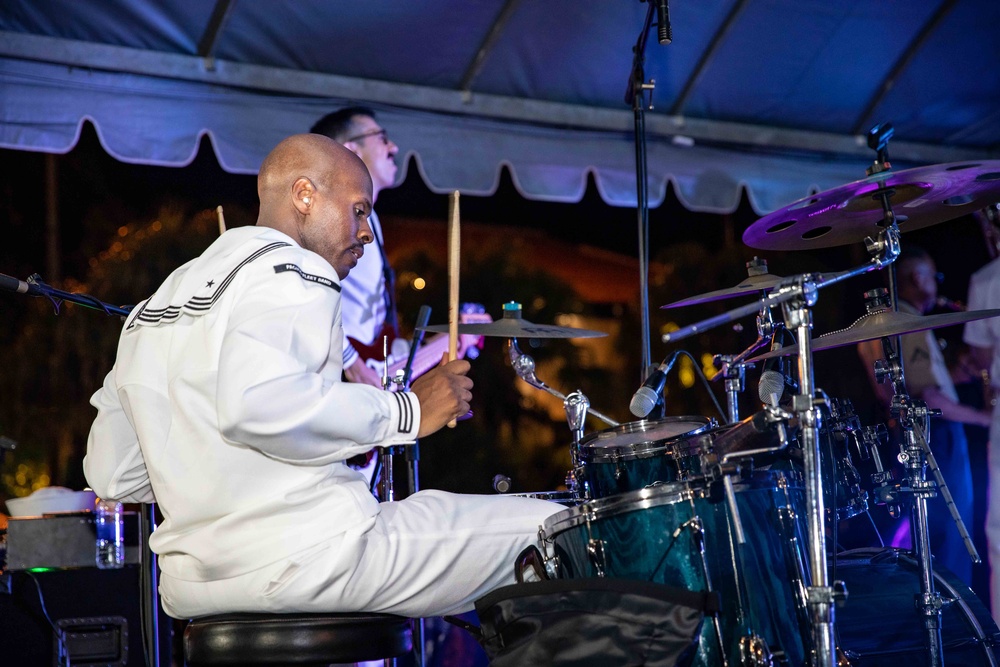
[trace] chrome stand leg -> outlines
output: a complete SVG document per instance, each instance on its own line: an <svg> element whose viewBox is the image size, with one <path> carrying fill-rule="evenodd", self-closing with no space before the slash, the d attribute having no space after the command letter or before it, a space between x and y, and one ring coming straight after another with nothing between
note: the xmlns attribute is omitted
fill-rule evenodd
<svg viewBox="0 0 1000 667"><path fill-rule="evenodd" d="M808 531L808 553L812 580L807 592L809 615L812 628L814 663L817 667L835 667L833 588L829 586L824 524L825 514L820 459L820 413L814 402L815 390L811 350L811 313L805 303L799 302L784 306L787 329L796 331L799 346L798 367L801 393L793 397L793 410L798 416L801 429L804 460L806 507Z"/></svg>

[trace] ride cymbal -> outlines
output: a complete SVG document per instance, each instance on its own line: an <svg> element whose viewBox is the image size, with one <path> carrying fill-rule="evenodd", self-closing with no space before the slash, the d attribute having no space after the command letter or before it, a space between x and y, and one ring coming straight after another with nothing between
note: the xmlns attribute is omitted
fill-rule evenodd
<svg viewBox="0 0 1000 667"><path fill-rule="evenodd" d="M846 329L825 334L812 339L811 347L814 352L886 337L906 334L1000 316L1000 309L981 310L938 314L924 316L886 310L879 311L862 317ZM755 362L775 357L798 354L798 344L763 353L747 361Z"/></svg>
<svg viewBox="0 0 1000 667"><path fill-rule="evenodd" d="M1000 200L1000 159L924 166L896 172L885 171L861 180L801 199L754 222L743 234L743 242L750 247L771 250L804 250L825 248L862 242L866 237L877 235L884 217L880 195L887 192L900 232L906 232L953 219L973 212Z"/></svg>

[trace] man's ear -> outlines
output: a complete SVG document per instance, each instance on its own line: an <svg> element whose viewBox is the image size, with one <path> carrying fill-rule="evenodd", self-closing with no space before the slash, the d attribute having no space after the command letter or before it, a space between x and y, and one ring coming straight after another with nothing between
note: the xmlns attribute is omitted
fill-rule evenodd
<svg viewBox="0 0 1000 667"><path fill-rule="evenodd" d="M292 190L292 195L293 205L300 214L305 215L309 214L314 203L316 191L314 184L308 177L300 177L293 183Z"/></svg>

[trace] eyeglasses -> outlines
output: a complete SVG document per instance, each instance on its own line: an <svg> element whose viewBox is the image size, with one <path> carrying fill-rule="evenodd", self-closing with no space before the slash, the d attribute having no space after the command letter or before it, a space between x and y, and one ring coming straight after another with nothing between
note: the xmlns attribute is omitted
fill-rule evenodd
<svg viewBox="0 0 1000 667"><path fill-rule="evenodd" d="M381 136L382 142L387 146L390 142L385 129L379 129L370 131L345 139L343 143L359 141L371 137Z"/></svg>

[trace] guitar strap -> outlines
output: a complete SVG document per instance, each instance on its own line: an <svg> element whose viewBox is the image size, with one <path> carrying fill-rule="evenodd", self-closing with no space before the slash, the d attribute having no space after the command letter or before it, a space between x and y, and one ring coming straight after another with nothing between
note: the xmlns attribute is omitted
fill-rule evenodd
<svg viewBox="0 0 1000 667"><path fill-rule="evenodd" d="M374 243L378 248L382 261L382 266L384 285L384 296L386 311L386 324L390 326L397 338L399 334L398 319L395 304L395 274L388 261L381 238L382 233L380 220L373 211L371 217L375 218L378 222L378 229L373 231Z"/></svg>

